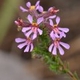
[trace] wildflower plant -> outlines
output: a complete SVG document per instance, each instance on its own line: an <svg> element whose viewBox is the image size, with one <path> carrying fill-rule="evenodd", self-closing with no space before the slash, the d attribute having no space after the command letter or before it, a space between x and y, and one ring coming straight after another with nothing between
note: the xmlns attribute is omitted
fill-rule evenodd
<svg viewBox="0 0 80 80"><path fill-rule="evenodd" d="M64 65L64 61L63 63L61 59L60 60L60 55L64 55L64 53L65 53L63 48L68 49L70 48L70 45L66 43L61 41L62 38L66 38L66 34L69 32L69 28L63 28L59 26L60 21L60 17L55 14L60 11L59 10L59 9L54 8L56 7L51 7L46 11L45 12L43 8L40 4L40 1L37 1L35 5L31 5L31 3L29 2L26 3L26 8L23 8L21 5L20 8L24 15L25 12L26 13L29 15L26 15L25 22L23 19L17 18L19 19L15 21L15 24L19 27L17 27L19 32L20 30L25 36L25 38L17 38L16 37L15 42L19 44L18 45L17 47L20 49L24 49L24 52L32 52L32 58L41 58L39 59L44 60L51 70L56 72L57 73L68 73L71 77L74 80L78 80L77 76L71 72L67 66L68 65ZM34 46L35 43L35 48ZM25 47L25 49L23 48Z"/></svg>

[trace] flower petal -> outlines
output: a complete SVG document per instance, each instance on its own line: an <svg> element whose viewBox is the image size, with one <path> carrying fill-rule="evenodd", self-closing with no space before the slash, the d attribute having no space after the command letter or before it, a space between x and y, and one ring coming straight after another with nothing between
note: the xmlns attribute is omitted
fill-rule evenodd
<svg viewBox="0 0 80 80"><path fill-rule="evenodd" d="M43 17L37 19L37 24L39 24L44 20Z"/></svg>
<svg viewBox="0 0 80 80"><path fill-rule="evenodd" d="M57 28L60 30L66 33L70 31L69 30L68 28Z"/></svg>
<svg viewBox="0 0 80 80"><path fill-rule="evenodd" d="M28 38L32 32L32 30L31 30L26 33L25 34Z"/></svg>
<svg viewBox="0 0 80 80"><path fill-rule="evenodd" d="M39 5L40 1L37 1L35 5L37 7Z"/></svg>
<svg viewBox="0 0 80 80"><path fill-rule="evenodd" d="M60 21L60 17L57 17L56 20L57 25L58 25Z"/></svg>
<svg viewBox="0 0 80 80"><path fill-rule="evenodd" d="M37 33L34 33L33 35L33 39L35 39L37 37Z"/></svg>
<svg viewBox="0 0 80 80"><path fill-rule="evenodd" d="M50 18L49 20L50 24L53 28L54 25L52 20Z"/></svg>
<svg viewBox="0 0 80 80"><path fill-rule="evenodd" d="M51 16L48 18L53 19L57 16L55 15Z"/></svg>
<svg viewBox="0 0 80 80"><path fill-rule="evenodd" d="M43 12L43 7L41 6L39 6L38 10L40 11L38 12Z"/></svg>
<svg viewBox="0 0 80 80"><path fill-rule="evenodd" d="M32 24L33 20L33 17L30 15L28 15L27 19L28 19L31 24Z"/></svg>
<svg viewBox="0 0 80 80"><path fill-rule="evenodd" d="M31 46L30 53L33 49L33 44L31 42Z"/></svg>
<svg viewBox="0 0 80 80"><path fill-rule="evenodd" d="M50 45L48 50L50 51L48 52L52 52L52 49L54 45L52 44Z"/></svg>
<svg viewBox="0 0 80 80"><path fill-rule="evenodd" d="M64 55L64 51L61 46L58 46L59 51L61 55Z"/></svg>
<svg viewBox="0 0 80 80"><path fill-rule="evenodd" d="M22 30L22 32L25 32L31 29L31 27L23 27Z"/></svg>
<svg viewBox="0 0 80 80"><path fill-rule="evenodd" d="M51 7L47 10L49 11L54 7Z"/></svg>
<svg viewBox="0 0 80 80"><path fill-rule="evenodd" d="M26 5L29 9L31 7L31 3L29 2L27 2Z"/></svg>
<svg viewBox="0 0 80 80"><path fill-rule="evenodd" d="M70 48L70 45L66 43L62 42L59 43L65 48L68 49Z"/></svg>
<svg viewBox="0 0 80 80"><path fill-rule="evenodd" d="M25 43L22 43L17 46L20 50L21 49L25 46L27 45L26 41Z"/></svg>
<svg viewBox="0 0 80 80"><path fill-rule="evenodd" d="M50 36L53 40L55 39L55 35L53 31L51 31Z"/></svg>
<svg viewBox="0 0 80 80"><path fill-rule="evenodd" d="M66 35L64 32L63 32L60 32L60 38L64 37L65 39Z"/></svg>
<svg viewBox="0 0 80 80"><path fill-rule="evenodd" d="M29 52L30 45L28 44L25 49L24 52Z"/></svg>
<svg viewBox="0 0 80 80"><path fill-rule="evenodd" d="M38 28L38 31L41 36L43 32L42 30Z"/></svg>
<svg viewBox="0 0 80 80"><path fill-rule="evenodd" d="M28 12L28 10L24 8L21 6L20 5L20 10L21 8L22 12Z"/></svg>
<svg viewBox="0 0 80 80"><path fill-rule="evenodd" d="M55 45L52 52L53 55L57 55L57 50Z"/></svg>
<svg viewBox="0 0 80 80"><path fill-rule="evenodd" d="M20 38L16 38L15 41L16 42L18 43L26 41L26 39Z"/></svg>

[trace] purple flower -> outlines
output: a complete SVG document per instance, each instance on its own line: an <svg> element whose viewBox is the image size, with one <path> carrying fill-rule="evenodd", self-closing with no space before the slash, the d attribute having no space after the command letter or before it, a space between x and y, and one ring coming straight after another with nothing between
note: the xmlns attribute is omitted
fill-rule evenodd
<svg viewBox="0 0 80 80"><path fill-rule="evenodd" d="M60 38L56 38L54 39L53 37L53 43L50 45L48 50L50 51L48 52L52 52L53 55L57 55L57 49L58 49L60 54L63 55L64 53L64 51L62 47L67 48L65 49L69 49L70 48L69 44L65 43L60 41Z"/></svg>
<svg viewBox="0 0 80 80"><path fill-rule="evenodd" d="M43 31L39 28L39 24L44 20L43 17L37 19L37 22L34 22L33 17L30 15L29 14L27 18L31 25L28 27L23 27L22 32L25 33L25 34L28 38L30 35L34 37L32 38L35 39L36 38L38 33L40 34L38 35L42 35Z"/></svg>
<svg viewBox="0 0 80 80"><path fill-rule="evenodd" d="M20 44L17 46L20 50L21 49L26 46L25 50L23 51L26 52L31 52L33 49L33 45L32 40L34 39L30 38L25 39L21 38L17 38L16 37L15 42Z"/></svg>
<svg viewBox="0 0 80 80"><path fill-rule="evenodd" d="M51 28L52 28L52 30L50 34L50 37L54 36L55 37L60 37L58 36L62 37L66 37L66 36L65 32L66 33L70 30L67 28L62 28L58 26L58 25L60 21L60 17L57 17L56 19L56 23L55 25L51 19L49 19Z"/></svg>
<svg viewBox="0 0 80 80"><path fill-rule="evenodd" d="M33 10L37 10L41 12L43 12L43 7L39 5L40 1L37 1L35 5L31 5L30 1L29 3L28 1L26 4L27 9L26 9L21 6L20 5L20 9L24 12L32 11Z"/></svg>

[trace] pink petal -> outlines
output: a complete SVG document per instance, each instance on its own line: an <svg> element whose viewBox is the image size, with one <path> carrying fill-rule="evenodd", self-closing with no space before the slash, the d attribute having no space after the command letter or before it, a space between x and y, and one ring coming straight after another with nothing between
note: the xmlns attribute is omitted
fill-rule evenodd
<svg viewBox="0 0 80 80"><path fill-rule="evenodd" d="M51 7L47 10L49 11L54 7Z"/></svg>
<svg viewBox="0 0 80 80"><path fill-rule="evenodd" d="M59 51L61 55L64 55L64 51L61 46L58 46Z"/></svg>
<svg viewBox="0 0 80 80"><path fill-rule="evenodd" d="M51 31L50 36L54 41L55 37L55 36L53 31Z"/></svg>
<svg viewBox="0 0 80 80"><path fill-rule="evenodd" d="M31 27L23 27L22 30L22 32L25 32L31 29Z"/></svg>
<svg viewBox="0 0 80 80"><path fill-rule="evenodd" d="M48 18L53 19L57 16L55 15L51 16Z"/></svg>
<svg viewBox="0 0 80 80"><path fill-rule="evenodd" d="M14 21L16 25L20 24L16 21Z"/></svg>
<svg viewBox="0 0 80 80"><path fill-rule="evenodd" d="M38 6L40 2L41 1L37 1L35 5L36 6Z"/></svg>
<svg viewBox="0 0 80 80"><path fill-rule="evenodd" d="M20 50L21 49L25 46L27 45L26 41L25 43L22 43L17 46Z"/></svg>
<svg viewBox="0 0 80 80"><path fill-rule="evenodd" d="M37 33L34 33L33 35L33 39L35 39L37 37Z"/></svg>
<svg viewBox="0 0 80 80"><path fill-rule="evenodd" d="M28 44L25 49L24 52L29 52L30 45Z"/></svg>
<svg viewBox="0 0 80 80"><path fill-rule="evenodd" d="M49 22L50 20L50 24L53 28L54 25L52 20L50 18Z"/></svg>
<svg viewBox="0 0 80 80"><path fill-rule="evenodd" d="M68 49L70 48L70 45L66 43L62 42L59 43L65 48Z"/></svg>
<svg viewBox="0 0 80 80"><path fill-rule="evenodd" d="M63 32L60 32L60 38L64 37L65 39L66 35L64 32Z"/></svg>
<svg viewBox="0 0 80 80"><path fill-rule="evenodd" d="M50 51L48 52L51 52L54 45L52 44L50 45L48 50Z"/></svg>
<svg viewBox="0 0 80 80"><path fill-rule="evenodd" d="M16 42L18 43L26 41L26 39L18 38L16 38L15 41Z"/></svg>
<svg viewBox="0 0 80 80"><path fill-rule="evenodd" d="M39 12L43 12L43 7L41 6L39 6L39 10L38 8Z"/></svg>
<svg viewBox="0 0 80 80"><path fill-rule="evenodd" d="M29 2L27 2L26 5L29 9L31 7L31 3Z"/></svg>
<svg viewBox="0 0 80 80"><path fill-rule="evenodd" d="M43 32L42 30L38 28L38 31L41 36Z"/></svg>
<svg viewBox="0 0 80 80"><path fill-rule="evenodd" d="M68 28L57 28L60 30L66 33L70 31L69 30Z"/></svg>
<svg viewBox="0 0 80 80"><path fill-rule="evenodd" d="M39 24L44 20L43 17L37 19L37 24Z"/></svg>
<svg viewBox="0 0 80 80"><path fill-rule="evenodd" d="M32 30L31 30L26 33L25 34L28 38L32 32Z"/></svg>
<svg viewBox="0 0 80 80"><path fill-rule="evenodd" d="M28 10L24 8L21 6L20 5L20 10L21 8L22 12L28 12Z"/></svg>
<svg viewBox="0 0 80 80"><path fill-rule="evenodd" d="M33 44L31 42L31 46L30 53L33 49Z"/></svg>
<svg viewBox="0 0 80 80"><path fill-rule="evenodd" d="M58 25L60 21L60 17L57 17L56 20L57 25Z"/></svg>
<svg viewBox="0 0 80 80"><path fill-rule="evenodd" d="M30 15L28 15L27 19L28 19L31 24L32 24L33 20L33 17Z"/></svg>
<svg viewBox="0 0 80 80"><path fill-rule="evenodd" d="M57 55L57 50L55 45L52 52L53 55Z"/></svg>

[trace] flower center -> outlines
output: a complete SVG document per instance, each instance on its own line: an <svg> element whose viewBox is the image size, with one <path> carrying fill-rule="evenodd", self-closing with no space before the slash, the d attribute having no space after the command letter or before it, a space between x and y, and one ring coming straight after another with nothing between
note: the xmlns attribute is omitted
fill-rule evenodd
<svg viewBox="0 0 80 80"><path fill-rule="evenodd" d="M53 27L54 27L54 28L58 26L56 23Z"/></svg>
<svg viewBox="0 0 80 80"><path fill-rule="evenodd" d="M58 47L60 39L61 38L57 38L54 40L54 44L57 48Z"/></svg>
<svg viewBox="0 0 80 80"><path fill-rule="evenodd" d="M30 10L34 10L35 8L35 6L31 6L30 9Z"/></svg>
<svg viewBox="0 0 80 80"><path fill-rule="evenodd" d="M39 25L36 23L32 23L32 26L37 27Z"/></svg>

